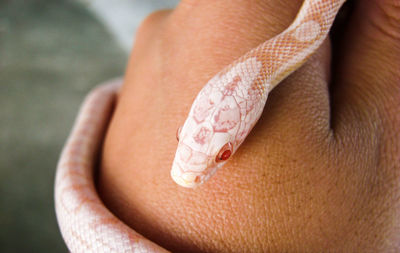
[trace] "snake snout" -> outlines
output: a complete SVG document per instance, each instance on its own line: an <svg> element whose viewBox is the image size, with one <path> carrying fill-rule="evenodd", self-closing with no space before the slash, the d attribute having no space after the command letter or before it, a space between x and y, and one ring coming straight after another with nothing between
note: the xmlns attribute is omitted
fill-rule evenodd
<svg viewBox="0 0 400 253"><path fill-rule="evenodd" d="M202 176L200 173L190 172L184 172L175 161L172 166L171 172L171 176L172 178L178 185L189 188L193 188L201 184L202 184L203 180L202 181Z"/></svg>

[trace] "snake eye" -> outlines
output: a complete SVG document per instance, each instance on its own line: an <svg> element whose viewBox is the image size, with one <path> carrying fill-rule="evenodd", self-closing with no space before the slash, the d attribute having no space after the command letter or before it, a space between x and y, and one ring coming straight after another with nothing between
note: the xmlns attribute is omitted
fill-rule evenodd
<svg viewBox="0 0 400 253"><path fill-rule="evenodd" d="M217 156L216 157L216 162L220 162L225 161L230 157L233 151L233 148L231 142L229 142L223 146L220 150Z"/></svg>
<svg viewBox="0 0 400 253"><path fill-rule="evenodd" d="M179 143L179 138L182 128L182 126L180 126L177 130L176 134L176 138Z"/></svg>

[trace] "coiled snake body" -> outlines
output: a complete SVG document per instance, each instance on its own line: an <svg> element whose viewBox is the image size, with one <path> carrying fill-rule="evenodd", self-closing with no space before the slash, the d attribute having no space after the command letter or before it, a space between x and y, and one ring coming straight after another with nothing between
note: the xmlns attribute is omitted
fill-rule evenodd
<svg viewBox="0 0 400 253"><path fill-rule="evenodd" d="M279 82L302 65L313 52L319 47L326 37L338 11L345 0L305 0L295 20L285 31L255 48L222 70L205 85L196 98L185 122L178 132L179 143L171 171L172 178L180 185L187 187L194 187L206 181L234 154L258 120L264 108L268 94ZM93 181L93 170L95 159L109 115L115 94L119 87L119 81L97 88L86 98L60 159L57 170L55 189L55 198L57 217L62 234L71 252L166 252L162 248L146 239L120 221L103 205L96 191Z"/></svg>

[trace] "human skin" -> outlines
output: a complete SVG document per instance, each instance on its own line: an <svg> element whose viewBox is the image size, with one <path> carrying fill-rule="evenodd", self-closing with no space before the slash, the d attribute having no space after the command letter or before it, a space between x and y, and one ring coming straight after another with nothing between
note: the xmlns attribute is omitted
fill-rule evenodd
<svg viewBox="0 0 400 253"><path fill-rule="evenodd" d="M328 39L312 58L275 88L270 94L262 116L250 135L231 159L209 182L195 189L186 189L175 184L169 174L177 143L175 135L178 127L183 124L194 98L205 83L225 66L255 46L283 31L293 21L302 1L286 0L257 1L253 0L184 0L173 10L154 13L145 20L138 31L125 78L104 143L98 175L98 190L107 207L118 217L139 233L173 252L394 252L400 249L400 1L386 0L356 1L348 19L336 35L333 53Z"/></svg>

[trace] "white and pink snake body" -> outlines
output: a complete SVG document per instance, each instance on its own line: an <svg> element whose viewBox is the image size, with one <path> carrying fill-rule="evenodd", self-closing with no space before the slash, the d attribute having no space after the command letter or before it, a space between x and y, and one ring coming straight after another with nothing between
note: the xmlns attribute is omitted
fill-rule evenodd
<svg viewBox="0 0 400 253"><path fill-rule="evenodd" d="M194 187L208 180L237 150L258 120L264 108L268 94L279 82L302 65L311 54L319 47L326 37L338 11L345 0L305 0L294 22L283 32L252 50L228 66L209 81L200 92L193 103L187 119L179 132L179 142L171 172L172 178L180 185L187 187ZM86 98L60 159L57 170L55 189L55 198L57 217L62 234L71 252L166 252L166 250L146 239L114 216L103 204L96 191L93 178L96 155L99 150L112 106L119 84L114 83L97 88Z"/></svg>

